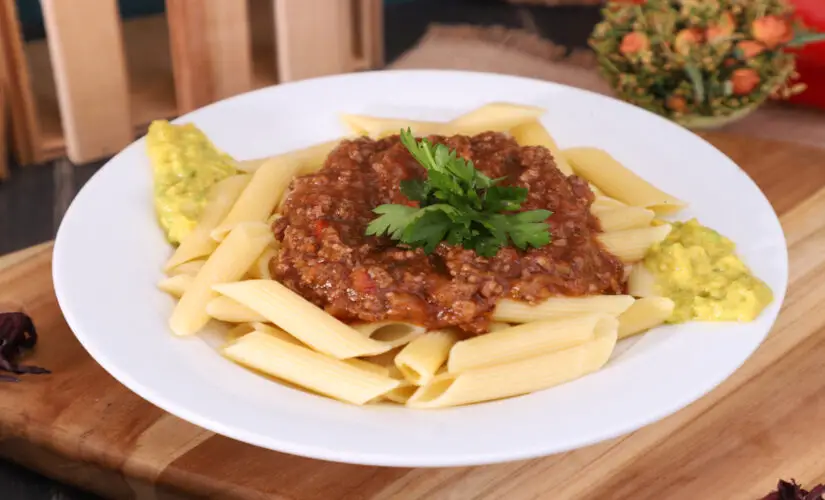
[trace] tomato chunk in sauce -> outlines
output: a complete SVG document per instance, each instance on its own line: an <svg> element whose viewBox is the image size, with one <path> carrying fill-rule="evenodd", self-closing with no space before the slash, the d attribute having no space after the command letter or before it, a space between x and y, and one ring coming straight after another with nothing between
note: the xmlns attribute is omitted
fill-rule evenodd
<svg viewBox="0 0 825 500"><path fill-rule="evenodd" d="M412 204L399 190L401 180L425 177L426 173L395 136L377 141L365 138L343 141L328 157L321 171L294 179L279 220L272 226L282 248L270 266L276 279L336 317L347 322L393 320L410 322L432 328L457 327L471 334L486 332L495 303L504 297L535 303L550 297L623 293L623 264L600 245L596 238L601 226L589 210L594 197L585 180L575 176L566 177L557 168L550 152L542 147L522 147L503 134L489 132L473 136L430 137L434 142L445 143L491 178L507 177L502 184L525 187L530 191L522 210L545 209L553 212L548 221L552 237L550 245L536 249L503 248L492 258L479 257L474 251L442 243L428 256L423 250L402 247L386 237L365 236L365 228L377 216L371 211L381 203Z"/></svg>

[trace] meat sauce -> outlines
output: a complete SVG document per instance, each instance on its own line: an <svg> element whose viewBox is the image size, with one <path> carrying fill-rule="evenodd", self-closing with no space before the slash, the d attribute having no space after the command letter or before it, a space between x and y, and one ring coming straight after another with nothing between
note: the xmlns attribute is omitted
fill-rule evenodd
<svg viewBox="0 0 825 500"><path fill-rule="evenodd" d="M552 238L550 245L523 251L507 246L491 258L479 257L474 251L441 243L430 256L422 250L402 247L386 237L365 236L366 225L377 216L371 210L386 203L415 205L399 191L401 180L425 177L426 173L395 136L377 141L365 138L342 142L328 157L321 171L294 179L274 232L282 247L270 266L276 279L336 317L347 322L393 320L409 322L435 328L454 326L473 334L486 332L495 303L503 297L534 303L553 296L574 296L623 293L623 265L619 259L602 248L595 236L601 231L598 220L589 212L594 196L583 178L561 174L548 150L542 147L522 147L503 134L489 132L474 136L430 137L433 142L446 144L491 178L506 177L502 184L524 187L530 191L522 210L546 209L553 212L548 221Z"/></svg>

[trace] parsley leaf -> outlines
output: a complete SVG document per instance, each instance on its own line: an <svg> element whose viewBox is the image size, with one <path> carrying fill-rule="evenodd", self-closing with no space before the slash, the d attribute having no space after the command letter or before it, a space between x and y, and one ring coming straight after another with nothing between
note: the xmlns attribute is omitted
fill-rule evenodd
<svg viewBox="0 0 825 500"><path fill-rule="evenodd" d="M386 234L392 239L413 247L422 247L426 253L431 253L441 241L474 250L478 255L492 257L503 247L511 243L521 249L547 245L551 238L546 220L553 213L546 210L518 211L527 198L528 190L520 187L498 185L504 178L492 179L475 169L472 161L459 157L455 151L442 144L434 145L426 139L417 140L408 129L401 131L400 140L415 160L427 170L427 179L405 180L400 183L400 191L409 199L418 203L418 207L393 204L380 205L373 210L379 216L368 224L365 234L379 236Z"/></svg>

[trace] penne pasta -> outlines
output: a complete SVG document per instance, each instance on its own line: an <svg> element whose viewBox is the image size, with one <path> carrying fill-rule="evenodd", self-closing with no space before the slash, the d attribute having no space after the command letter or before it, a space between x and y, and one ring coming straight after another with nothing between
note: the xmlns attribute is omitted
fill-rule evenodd
<svg viewBox="0 0 825 500"><path fill-rule="evenodd" d="M343 124L351 131L355 134L375 138L379 138L389 135L398 134L400 130L409 128L415 136L440 135L451 135L453 134L448 123L420 121L415 121L403 119L387 118L382 118L364 115L342 114L340 118Z"/></svg>
<svg viewBox="0 0 825 500"><path fill-rule="evenodd" d="M392 349L392 344L371 339L318 308L313 304L280 283L268 280L250 280L241 282L217 284L213 287L216 291L231 298L255 311L299 340L318 351L340 359L376 355Z"/></svg>
<svg viewBox="0 0 825 500"><path fill-rule="evenodd" d="M610 210L600 211L596 215L601 225L603 231L608 232L645 227L649 226L655 215L654 211L639 207L624 207Z"/></svg>
<svg viewBox="0 0 825 500"><path fill-rule="evenodd" d="M390 375L390 371L388 367L370 362L362 359L356 358L351 358L342 361L355 367L374 373L384 376L389 377Z"/></svg>
<svg viewBox="0 0 825 500"><path fill-rule="evenodd" d="M512 324L501 322L491 322L488 326L488 333L494 332L510 328L514 325L510 325Z"/></svg>
<svg viewBox="0 0 825 500"><path fill-rule="evenodd" d="M675 307L674 301L665 297L646 297L638 300L624 313L619 318L618 338L621 339L646 331L662 324L672 315Z"/></svg>
<svg viewBox="0 0 825 500"><path fill-rule="evenodd" d="M172 276L167 278L158 283L158 288L163 291L177 298L181 297L194 280L193 275L183 274Z"/></svg>
<svg viewBox="0 0 825 500"><path fill-rule="evenodd" d="M214 284L240 279L267 245L274 239L268 226L261 223L248 223L236 226L212 254L200 270L176 306L169 321L172 331L177 335L190 335L195 333L208 323L210 317L206 311L207 304L218 295L211 289Z"/></svg>
<svg viewBox="0 0 825 500"><path fill-rule="evenodd" d="M281 329L265 323L259 322L249 323L254 330L262 332L293 344L306 347L307 346L293 336Z"/></svg>
<svg viewBox="0 0 825 500"><path fill-rule="evenodd" d="M221 241L236 225L246 222L265 222L270 216L286 191L294 176L298 173L301 165L294 160L276 157L269 160L254 173L248 184L223 220L211 233L211 237L217 241Z"/></svg>
<svg viewBox="0 0 825 500"><path fill-rule="evenodd" d="M626 295L597 295L581 297L554 297L535 305L508 299L501 299L497 304L493 312L493 320L514 323L524 323L549 319L556 319L573 315L592 313L599 313L617 316L629 308L634 301L633 297Z"/></svg>
<svg viewBox="0 0 825 500"><path fill-rule="evenodd" d="M616 331L618 324L614 317L602 314L588 314L561 319L538 321L519 325L505 330L481 335L456 343L451 350L447 367L449 373L458 373L474 369L511 362L561 350L585 343L605 331Z"/></svg>
<svg viewBox="0 0 825 500"><path fill-rule="evenodd" d="M389 344L395 347L401 346L406 344L426 331L425 327L404 322L390 321L383 321L372 323L360 323L349 325L355 330L372 339Z"/></svg>
<svg viewBox="0 0 825 500"><path fill-rule="evenodd" d="M361 405L383 396L399 386L401 382L394 379L291 343L259 331L255 331L244 336L225 347L222 354L243 365L330 397L355 404Z"/></svg>
<svg viewBox="0 0 825 500"><path fill-rule="evenodd" d="M183 263L172 268L167 271L167 276L187 275L194 276L198 273L205 263L207 259L196 259L198 260L193 260Z"/></svg>
<svg viewBox="0 0 825 500"><path fill-rule="evenodd" d="M252 173L258 170L262 165L271 160L276 159L282 162L297 162L301 167L301 173L307 173L316 170L322 166L331 151L340 144L341 140L347 139L347 137L334 140L281 154L263 158L247 160L237 162L237 168L243 172Z"/></svg>
<svg viewBox="0 0 825 500"><path fill-rule="evenodd" d="M384 396L386 400L404 405L419 387L406 381L401 381L400 385L394 389L390 391Z"/></svg>
<svg viewBox="0 0 825 500"><path fill-rule="evenodd" d="M458 339L455 332L448 330L437 330L426 333L414 339L401 350L395 358L395 365L407 381L416 385L421 385L428 382L447 359L451 349Z"/></svg>
<svg viewBox="0 0 825 500"><path fill-rule="evenodd" d="M183 238L180 244L164 267L167 272L182 264L211 254L217 246L217 242L211 237L211 233L226 216L241 193L249 183L251 177L247 175L234 175L223 180L214 185L209 193L207 203L196 226L193 231Z"/></svg>
<svg viewBox="0 0 825 500"><path fill-rule="evenodd" d="M271 273L270 264L272 260L277 256L277 241L274 241L272 245L264 251L247 272L247 276L251 279L265 279L272 280L273 278Z"/></svg>
<svg viewBox="0 0 825 500"><path fill-rule="evenodd" d="M255 330L254 326L249 323L242 323L236 325L229 330L226 334L226 338L228 342L234 341L247 334Z"/></svg>
<svg viewBox="0 0 825 500"><path fill-rule="evenodd" d="M591 207L591 212L595 214L604 211L627 207L627 205L613 198L601 195L597 195Z"/></svg>
<svg viewBox="0 0 825 500"><path fill-rule="evenodd" d="M532 106L507 103L495 102L486 104L454 119L449 124L456 134L475 135L487 131L506 132L527 122L535 121L546 112L543 108Z"/></svg>
<svg viewBox="0 0 825 500"><path fill-rule="evenodd" d="M656 296L656 280L655 275L648 270L643 264L638 264L633 267L628 277L627 284L629 294L635 297L645 297Z"/></svg>
<svg viewBox="0 0 825 500"><path fill-rule="evenodd" d="M573 171L566 159L561 153L555 141L538 119L534 119L516 126L509 131L513 137L520 146L542 146L548 149L551 153L559 170L566 175L573 175Z"/></svg>
<svg viewBox="0 0 825 500"><path fill-rule="evenodd" d="M589 147L580 147L567 149L562 151L576 174L593 183L607 195L617 199L629 205L648 208L660 214L668 214L676 212L686 207L686 203L660 190L624 166L603 150Z"/></svg>
<svg viewBox="0 0 825 500"><path fill-rule="evenodd" d="M217 296L210 301L206 307L206 313L211 317L218 320L233 323L264 322L267 320L263 316L234 300L224 296Z"/></svg>
<svg viewBox="0 0 825 500"><path fill-rule="evenodd" d="M426 385L420 387L407 401L406 406L416 408L442 408L510 397L529 393L548 388L577 378L600 369L608 360L615 346L617 338L616 328L609 331L601 331L595 338L577 346L516 361L458 373L447 373L438 375Z"/></svg>
<svg viewBox="0 0 825 500"><path fill-rule="evenodd" d="M606 250L620 258L624 262L634 262L642 260L651 246L664 240L670 232L671 227L668 223L663 225L603 233L598 236L599 240L604 246Z"/></svg>

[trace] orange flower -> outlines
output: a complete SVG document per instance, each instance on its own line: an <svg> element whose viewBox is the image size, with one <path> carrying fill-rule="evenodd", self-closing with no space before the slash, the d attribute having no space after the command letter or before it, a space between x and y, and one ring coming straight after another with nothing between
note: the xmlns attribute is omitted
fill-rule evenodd
<svg viewBox="0 0 825 500"><path fill-rule="evenodd" d="M622 40L619 51L624 55L634 54L649 48L650 44L648 37L645 34L637 32L632 32L625 35Z"/></svg>
<svg viewBox="0 0 825 500"><path fill-rule="evenodd" d="M751 27L753 36L756 40L763 43L767 48L772 49L782 44L790 42L794 36L793 29L789 19L778 16L773 15L762 17L754 20Z"/></svg>
<svg viewBox="0 0 825 500"><path fill-rule="evenodd" d="M737 48L742 52L744 59L750 59L759 55L765 50L765 46L758 42L750 40L744 40L737 43Z"/></svg>
<svg viewBox="0 0 825 500"><path fill-rule="evenodd" d="M682 55L688 55L692 48L698 45L703 41L704 33L698 29L683 29L675 36L674 44L676 52Z"/></svg>
<svg viewBox="0 0 825 500"><path fill-rule="evenodd" d="M672 110L680 113L684 112L687 106L687 103L684 97L678 96L669 96L666 101L667 107Z"/></svg>
<svg viewBox="0 0 825 500"><path fill-rule="evenodd" d="M722 38L728 37L734 33L736 26L735 20L733 16L730 12L725 12L718 23L713 24L709 26L705 33L705 37L709 42L713 42Z"/></svg>
<svg viewBox="0 0 825 500"><path fill-rule="evenodd" d="M747 68L742 68L734 71L731 78L733 89L733 93L737 95L746 95L751 93L760 83L760 77L753 69Z"/></svg>

